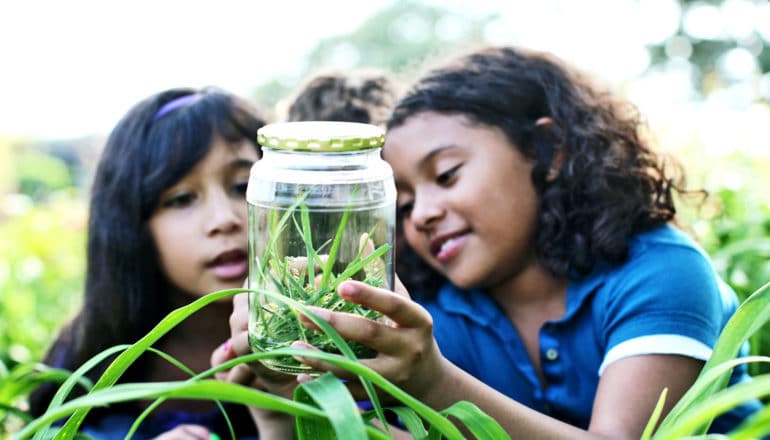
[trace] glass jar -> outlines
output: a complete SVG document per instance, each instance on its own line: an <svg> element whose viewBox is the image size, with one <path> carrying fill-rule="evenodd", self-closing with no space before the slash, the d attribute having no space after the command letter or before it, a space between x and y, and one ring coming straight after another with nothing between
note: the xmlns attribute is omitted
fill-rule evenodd
<svg viewBox="0 0 770 440"><path fill-rule="evenodd" d="M391 167L379 156L385 133L377 126L360 123L312 121L276 123L264 126L258 132L258 141L263 149L263 156L251 169L247 192L249 219L249 268L248 287L257 291L249 293L249 340L253 351L260 352L285 347L300 339L326 352L340 353L335 344L322 332L309 329L300 323L298 311L292 302L362 315L371 319L379 319L378 312L341 300L335 289L343 280L356 279L377 287L393 289L393 251L396 191ZM314 372L290 356L268 358L262 362L271 369L293 374ZM350 342L351 347L358 357L370 357L374 355L368 347Z"/></svg>

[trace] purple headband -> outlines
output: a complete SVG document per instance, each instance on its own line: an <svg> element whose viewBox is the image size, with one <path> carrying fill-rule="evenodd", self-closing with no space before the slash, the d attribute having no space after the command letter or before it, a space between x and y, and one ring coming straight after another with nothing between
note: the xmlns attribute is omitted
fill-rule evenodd
<svg viewBox="0 0 770 440"><path fill-rule="evenodd" d="M167 102L160 108L152 119L154 123L156 121L165 115L175 110L192 104L198 101L201 97L203 96L197 93L192 93L194 94L184 95Z"/></svg>

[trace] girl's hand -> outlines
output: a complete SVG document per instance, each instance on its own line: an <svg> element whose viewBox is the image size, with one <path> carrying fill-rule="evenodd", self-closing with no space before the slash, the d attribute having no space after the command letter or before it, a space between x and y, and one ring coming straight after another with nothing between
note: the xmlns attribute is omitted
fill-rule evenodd
<svg viewBox="0 0 770 440"><path fill-rule="evenodd" d="M259 361L249 364L241 363L229 370L217 373L216 378L220 380L245 385L289 399L293 398L294 389L297 384L296 377L276 372L265 367ZM248 342L248 293L244 293L233 296L233 312L230 318L231 338L213 352L211 358L212 365L216 366L235 358L252 352ZM260 439L274 439L291 438L293 430L293 417L284 413L270 411L257 408L249 408L260 433Z"/></svg>
<svg viewBox="0 0 770 440"><path fill-rule="evenodd" d="M247 364L240 364L229 370L217 373L216 378L220 380L251 386L270 393L291 399L296 385L295 376L284 374L268 369L258 362ZM231 337L213 352L211 358L211 363L215 366L237 357L252 353L248 340L248 293L243 293L233 296L233 311L229 321L231 332Z"/></svg>
<svg viewBox="0 0 770 440"><path fill-rule="evenodd" d="M379 355L372 359L362 359L362 363L419 399L423 400L432 394L435 385L440 383L444 369L449 363L441 354L433 335L433 322L429 313L420 305L412 301L401 282L396 278L396 292L374 287L358 281L344 281L337 289L340 296L348 301L362 305L383 313L389 319L373 321L360 316L314 308L313 312L337 330L343 338L362 343L377 351ZM309 357L302 357L300 361L316 369L331 371L340 378L349 379L349 387L355 398L364 399L366 394L354 375L346 370ZM301 316L303 323L310 328L318 329L306 316ZM306 343L298 341L292 345L299 348L311 348Z"/></svg>

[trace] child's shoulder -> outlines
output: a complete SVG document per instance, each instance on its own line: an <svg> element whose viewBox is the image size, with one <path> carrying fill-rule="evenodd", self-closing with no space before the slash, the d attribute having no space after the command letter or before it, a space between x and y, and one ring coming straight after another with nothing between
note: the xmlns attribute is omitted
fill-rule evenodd
<svg viewBox="0 0 770 440"><path fill-rule="evenodd" d="M722 282L705 251L683 231L673 226L665 225L636 235L629 242L628 259L623 263L596 271L593 275L595 281L604 286L598 294L608 302L623 301L630 296L637 298L645 297L649 300L671 302L679 301L684 304L697 298L712 298L715 308L720 304Z"/></svg>
<svg viewBox="0 0 770 440"><path fill-rule="evenodd" d="M618 292L637 295L641 292L663 292L665 297L671 289L690 292L702 288L712 290L719 284L719 278L708 256L698 244L683 231L671 225L664 225L633 236L628 243L628 257L624 262L615 264L599 263L592 273L573 280L573 287L582 290L592 290L599 286L604 286L599 289L599 296L605 296L608 301L618 296Z"/></svg>
<svg viewBox="0 0 770 440"><path fill-rule="evenodd" d="M678 263L683 259L689 261L708 261L709 257L699 244L683 231L675 226L666 224L650 230L636 234L629 241L628 259L627 264L649 263L655 261L662 263Z"/></svg>

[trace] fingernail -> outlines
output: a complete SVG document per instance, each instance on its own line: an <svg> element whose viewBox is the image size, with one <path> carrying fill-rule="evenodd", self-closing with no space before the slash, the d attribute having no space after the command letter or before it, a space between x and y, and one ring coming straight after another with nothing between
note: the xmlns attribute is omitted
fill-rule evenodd
<svg viewBox="0 0 770 440"><path fill-rule="evenodd" d="M293 341L291 345L292 348L297 348L308 349L313 348L313 346L303 341Z"/></svg>
<svg viewBox="0 0 770 440"><path fill-rule="evenodd" d="M209 437L210 439L211 440L220 440L220 437L215 433L210 433Z"/></svg>
<svg viewBox="0 0 770 440"><path fill-rule="evenodd" d="M232 344L231 339L227 339L227 340L222 346L222 351L226 353L230 353L232 348Z"/></svg>
<svg viewBox="0 0 770 440"><path fill-rule="evenodd" d="M299 374L296 379L298 383L306 383L312 380L312 376L305 374Z"/></svg>
<svg viewBox="0 0 770 440"><path fill-rule="evenodd" d="M337 291L339 295L345 299L349 299L358 292L358 287L355 283L347 282L343 282L338 286Z"/></svg>

